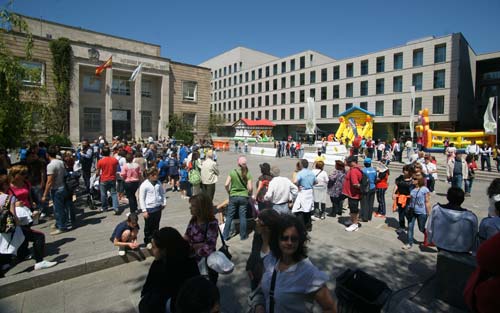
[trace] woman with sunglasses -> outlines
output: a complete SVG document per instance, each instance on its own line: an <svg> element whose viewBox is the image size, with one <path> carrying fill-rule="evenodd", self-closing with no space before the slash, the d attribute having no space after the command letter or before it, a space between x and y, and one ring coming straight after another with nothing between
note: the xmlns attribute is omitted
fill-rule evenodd
<svg viewBox="0 0 500 313"><path fill-rule="evenodd" d="M411 249L413 244L414 238L414 227L416 222L418 223L418 227L421 232L425 234L425 227L427 218L430 213L431 208L430 199L431 194L429 189L426 186L426 180L422 173L417 172L413 176L413 183L415 187L411 190L410 195L410 203L408 209L406 210L406 214L409 221L408 230L408 243L403 246L402 249L405 250Z"/></svg>
<svg viewBox="0 0 500 313"><path fill-rule="evenodd" d="M264 296L266 308L262 305L257 305L256 312L294 313L313 312L314 300L318 303L324 312L336 312L336 304L331 296L330 291L327 287L328 276L313 265L307 256L306 241L308 240L305 226L297 217L290 215L282 215L278 226L271 230L271 237L270 246L271 254L264 259L264 272L261 283L262 292Z"/></svg>

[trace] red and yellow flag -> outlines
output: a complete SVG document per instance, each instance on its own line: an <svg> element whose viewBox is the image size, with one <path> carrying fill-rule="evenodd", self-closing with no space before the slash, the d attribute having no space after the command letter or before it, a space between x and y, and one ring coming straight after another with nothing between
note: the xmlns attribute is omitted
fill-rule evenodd
<svg viewBox="0 0 500 313"><path fill-rule="evenodd" d="M105 63L97 67L95 71L95 75L98 76L107 68L112 68L112 55Z"/></svg>

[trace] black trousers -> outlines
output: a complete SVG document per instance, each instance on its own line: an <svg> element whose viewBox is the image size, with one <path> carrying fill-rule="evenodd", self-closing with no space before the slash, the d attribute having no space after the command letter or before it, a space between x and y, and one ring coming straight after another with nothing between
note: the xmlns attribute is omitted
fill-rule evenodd
<svg viewBox="0 0 500 313"><path fill-rule="evenodd" d="M214 198L216 184L215 183L213 184L201 184L201 188L202 192L206 193L210 198L213 202L213 198Z"/></svg>
<svg viewBox="0 0 500 313"><path fill-rule="evenodd" d="M302 221L308 231L310 231L312 230L311 213L312 212L296 212L295 214L298 219Z"/></svg>
<svg viewBox="0 0 500 313"><path fill-rule="evenodd" d="M135 195L136 192L139 187L140 182L138 181L136 182L125 182L124 185L126 196L129 201L130 212L132 213L137 211L138 206L137 201L137 199Z"/></svg>
<svg viewBox="0 0 500 313"><path fill-rule="evenodd" d="M33 257L37 263L43 261L45 245L45 235L41 232L32 229L28 226L22 226L21 228L25 237L25 241L21 245L18 253L22 258L27 256L29 253L28 246L29 242L33 242Z"/></svg>
<svg viewBox="0 0 500 313"><path fill-rule="evenodd" d="M375 189L373 190L362 194L361 203L361 207L360 218L364 221L370 221L372 218L373 209L375 197Z"/></svg>
<svg viewBox="0 0 500 313"><path fill-rule="evenodd" d="M159 226L161 217L161 210L160 210L150 213L148 211L148 218L145 218L144 235L144 243L147 244L151 242L151 240L152 236L155 231L159 230Z"/></svg>

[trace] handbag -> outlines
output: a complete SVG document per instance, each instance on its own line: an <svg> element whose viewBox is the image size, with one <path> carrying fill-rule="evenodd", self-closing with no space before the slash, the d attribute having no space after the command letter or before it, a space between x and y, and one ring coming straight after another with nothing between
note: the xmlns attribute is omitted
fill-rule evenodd
<svg viewBox="0 0 500 313"><path fill-rule="evenodd" d="M221 237L222 247L217 251L211 253L206 259L207 263L206 263L209 268L215 271L220 274L229 274L233 271L234 267L234 263L231 262L232 256L226 243L219 228L218 229L219 233Z"/></svg>
<svg viewBox="0 0 500 313"><path fill-rule="evenodd" d="M193 168L188 172L188 181L193 185L199 185L201 182L201 174L198 168L196 160L193 164Z"/></svg>
<svg viewBox="0 0 500 313"><path fill-rule="evenodd" d="M419 189L416 194L415 199L410 199L414 201L410 201L410 205L407 205L405 208L405 215L407 218L409 220L415 216L415 210L414 206L416 201L418 197L418 195L420 191L420 189Z"/></svg>

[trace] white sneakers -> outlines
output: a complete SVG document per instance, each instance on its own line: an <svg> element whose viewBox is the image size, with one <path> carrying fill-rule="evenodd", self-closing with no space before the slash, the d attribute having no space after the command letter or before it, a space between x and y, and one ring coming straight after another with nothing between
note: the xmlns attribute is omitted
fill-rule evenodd
<svg viewBox="0 0 500 313"><path fill-rule="evenodd" d="M34 268L35 270L39 270L49 268L54 266L58 263L57 262L53 262L47 261L44 260L44 261L39 262L35 264Z"/></svg>
<svg viewBox="0 0 500 313"><path fill-rule="evenodd" d="M148 243L146 247L147 247L148 250L151 250L152 248L152 244L150 243Z"/></svg>
<svg viewBox="0 0 500 313"><path fill-rule="evenodd" d="M125 249L119 248L119 250L118 255L121 256L125 256L126 254L126 253Z"/></svg>
<svg viewBox="0 0 500 313"><path fill-rule="evenodd" d="M356 231L360 228L359 227L357 223L353 224L352 224L344 229L346 230L344 231L352 232Z"/></svg>
<svg viewBox="0 0 500 313"><path fill-rule="evenodd" d="M311 220L316 221L320 220L321 219L313 215L311 216Z"/></svg>

